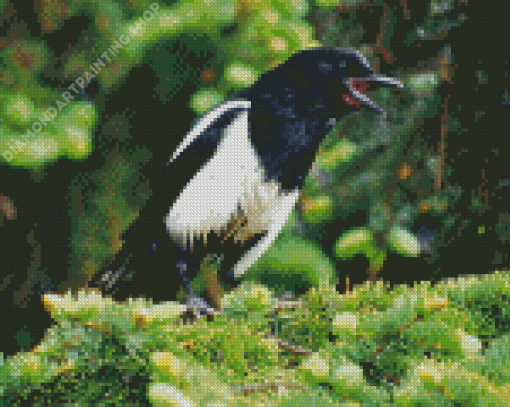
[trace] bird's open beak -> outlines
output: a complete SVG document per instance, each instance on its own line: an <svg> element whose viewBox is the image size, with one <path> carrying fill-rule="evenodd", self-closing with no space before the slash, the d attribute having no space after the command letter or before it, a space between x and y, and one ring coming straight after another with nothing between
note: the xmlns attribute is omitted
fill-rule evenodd
<svg viewBox="0 0 510 407"><path fill-rule="evenodd" d="M404 85L399 81L394 78L388 77L381 75L373 75L368 77L351 77L346 79L346 84L349 90L349 94L352 99L359 104L362 104L368 108L380 114L384 113L384 110L376 104L367 96L363 93L373 84L377 87L382 86L390 86L403 89Z"/></svg>

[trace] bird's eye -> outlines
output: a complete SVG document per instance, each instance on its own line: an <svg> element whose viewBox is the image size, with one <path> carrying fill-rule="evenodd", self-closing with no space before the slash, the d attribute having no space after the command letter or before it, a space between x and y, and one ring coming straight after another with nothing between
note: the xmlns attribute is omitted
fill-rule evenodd
<svg viewBox="0 0 510 407"><path fill-rule="evenodd" d="M330 73L333 69L333 68L332 64L324 62L320 62L322 63L319 63L319 68L321 72L321 73L326 74Z"/></svg>

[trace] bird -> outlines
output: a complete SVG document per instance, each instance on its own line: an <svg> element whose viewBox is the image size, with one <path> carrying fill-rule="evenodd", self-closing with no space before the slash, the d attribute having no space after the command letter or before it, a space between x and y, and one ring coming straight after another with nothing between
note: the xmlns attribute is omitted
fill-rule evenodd
<svg viewBox="0 0 510 407"><path fill-rule="evenodd" d="M218 300L213 301L215 307L210 307L208 301L196 296L191 287L190 272L196 269L205 253L211 253L220 259L224 280L235 286L247 270L275 241L297 203L306 177L315 159L320 143L339 119L361 108L366 108L383 116L387 113L369 98L363 91L372 85L404 88L398 79L375 73L362 53L352 49L329 47L313 47L296 52L283 62L264 73L251 85L215 106L195 121L189 131L171 156L164 170L169 177L166 185L175 192L155 199L167 209L164 214L160 208L157 213L146 212L145 216L157 219L150 231L145 227L145 237L131 233L131 249L139 251L142 239L148 240L149 252L159 250L158 245L170 243L175 250L174 263L167 265L167 271L179 276L187 297L187 304L202 313L222 307ZM144 270L132 270L134 256L128 253L128 259L117 273L110 271L104 281L112 280ZM145 207L136 222L143 223ZM149 234L159 234L154 240Z"/></svg>

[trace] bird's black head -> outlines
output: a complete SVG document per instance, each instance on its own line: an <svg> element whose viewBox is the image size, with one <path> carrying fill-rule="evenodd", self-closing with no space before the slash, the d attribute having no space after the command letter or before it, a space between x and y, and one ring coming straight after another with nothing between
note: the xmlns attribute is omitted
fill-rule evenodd
<svg viewBox="0 0 510 407"><path fill-rule="evenodd" d="M269 85L268 80L274 84L273 89L291 90L295 93L295 97L301 100L308 100L312 102L307 104L307 109L328 110L328 114L338 117L362 106L379 113L384 112L362 92L370 87L379 86L385 86L404 87L400 82L392 78L375 74L365 57L357 51L340 48L330 48L323 47L304 50L293 55L287 60L263 75L258 81L262 86Z"/></svg>
<svg viewBox="0 0 510 407"><path fill-rule="evenodd" d="M240 98L246 98L251 102L250 121L250 137L266 170L269 178L278 180L284 189L293 189L301 186L315 157L316 150L336 120L363 106L380 113L384 112L370 100L363 92L371 83L402 87L401 83L392 78L376 75L360 52L336 48L313 48L296 53L287 60L264 74L249 88L236 95Z"/></svg>

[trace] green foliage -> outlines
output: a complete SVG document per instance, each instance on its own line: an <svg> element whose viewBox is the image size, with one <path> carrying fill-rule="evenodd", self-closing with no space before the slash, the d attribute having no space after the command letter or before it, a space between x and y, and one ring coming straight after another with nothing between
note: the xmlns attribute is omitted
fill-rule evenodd
<svg viewBox="0 0 510 407"><path fill-rule="evenodd" d="M246 279L266 285L279 295L289 291L295 292L299 288L317 286L321 284L329 284L334 281L336 273L333 262L313 243L298 236L293 236L289 233L283 233L279 237L256 263L252 265L246 273Z"/></svg>
<svg viewBox="0 0 510 407"><path fill-rule="evenodd" d="M73 220L73 235L71 275L88 279L94 276L98 268L111 253L119 250L122 244L119 235L137 218L133 208L137 208L144 204L151 194L147 182L140 182L140 176L139 167L151 157L146 149L141 149L129 154L123 151L114 149L109 153L103 167L90 174L80 174L75 177L71 186L70 203L71 213Z"/></svg>
<svg viewBox="0 0 510 407"><path fill-rule="evenodd" d="M34 345L34 341L31 336L30 332L27 330L27 326L25 325L21 330L16 333L15 337L17 341L19 346L25 351L27 351Z"/></svg>
<svg viewBox="0 0 510 407"><path fill-rule="evenodd" d="M64 107L61 114L57 114L56 101L63 103L55 92L49 92L40 86L34 85L30 88L34 92L48 93L47 104L36 103L36 100L28 95L19 95L5 88L2 97L3 115L6 119L0 127L0 148L4 159L8 160L11 165L32 168L39 168L61 157L66 157L76 159L82 159L88 156L92 149L92 132L96 119L96 112L94 106L87 102L76 102L69 106ZM52 121L48 119L52 117L56 117Z"/></svg>
<svg viewBox="0 0 510 407"><path fill-rule="evenodd" d="M182 35L170 41L162 41L157 43L150 49L148 49L143 59L142 64L149 64L154 70L159 81L158 85L154 90L159 99L164 103L171 99L178 91L182 89L185 83L190 80L195 83L200 83L200 74L202 67L194 67L184 63L185 55L183 51L188 50L188 53L198 56L211 50L211 46L208 42L208 37L204 35ZM182 44L186 44L185 48Z"/></svg>
<svg viewBox="0 0 510 407"><path fill-rule="evenodd" d="M484 325L478 323L480 310L488 309L496 298L510 298L508 274L496 273L488 276L466 278L437 284L433 289L428 282L414 287L398 286L392 291L381 283L367 283L342 296L328 286L313 288L299 300L278 299L264 286L245 282L226 296L224 310L212 318L184 319L186 306L170 302L154 305L149 301L140 299L117 303L95 291L80 292L75 296L44 295L44 303L58 324L49 330L43 342L31 350L2 361L0 368L0 402L14 405L22 399L34 401L34 405L65 402L129 404L127 400L149 400L156 405L253 405L264 400L265 406L288 405L299 397L322 404L348 402L366 405L431 405L433 401L452 406L457 404L505 406L508 399L510 378L506 364L509 343L510 325L504 325L498 315L484 315ZM485 351L480 338L487 338L490 348ZM499 331L490 338L485 334L497 327Z"/></svg>
<svg viewBox="0 0 510 407"><path fill-rule="evenodd" d="M379 248L374 240L372 232L367 228L355 228L343 233L341 237L338 240L335 246L335 253L338 258L343 259L348 259L353 257L358 254L364 255L370 260L371 264L382 264L386 257L386 250Z"/></svg>

